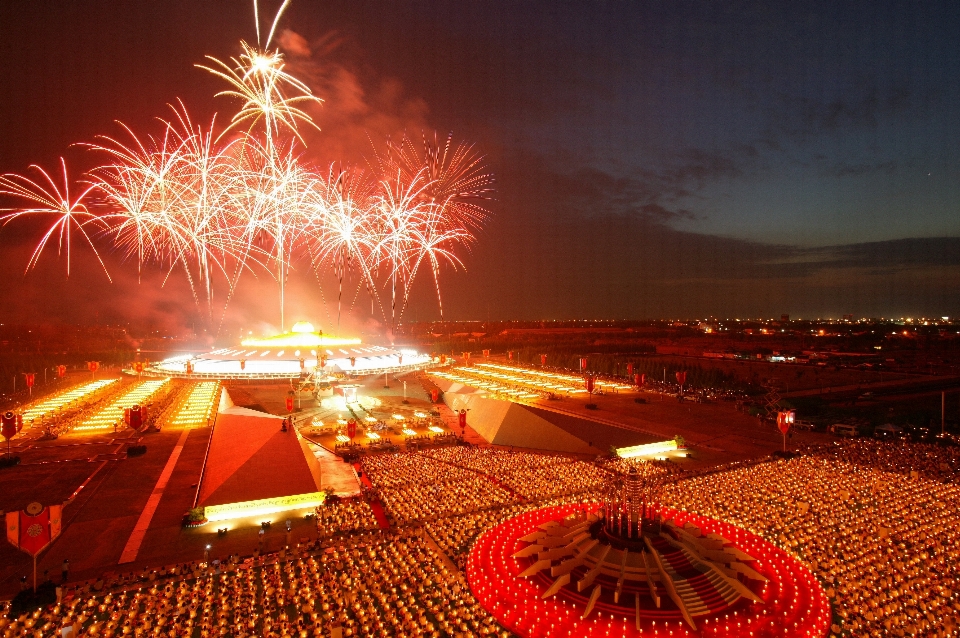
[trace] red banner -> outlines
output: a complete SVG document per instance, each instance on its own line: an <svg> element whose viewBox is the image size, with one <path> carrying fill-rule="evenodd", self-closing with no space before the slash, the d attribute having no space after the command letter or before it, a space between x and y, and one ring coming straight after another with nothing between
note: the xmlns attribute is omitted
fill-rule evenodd
<svg viewBox="0 0 960 638"><path fill-rule="evenodd" d="M470 357L471 352L463 352L463 356L462 356L464 363L469 363Z"/></svg>
<svg viewBox="0 0 960 638"><path fill-rule="evenodd" d="M62 505L54 505L44 508L38 503L31 503L25 511L8 512L5 518L8 541L17 548L32 556L36 556L55 539L59 536L62 524L61 517Z"/></svg>
<svg viewBox="0 0 960 638"><path fill-rule="evenodd" d="M87 362L88 369L92 372L96 372L99 368L99 362L95 361L91 361Z"/></svg>
<svg viewBox="0 0 960 638"><path fill-rule="evenodd" d="M17 415L11 411L7 411L0 418L2 421L2 427L0 427L0 433L4 438L8 440L14 437L18 433L17 422Z"/></svg>
<svg viewBox="0 0 960 638"><path fill-rule="evenodd" d="M513 351L509 351L508 354L508 359L509 361L513 361Z"/></svg>
<svg viewBox="0 0 960 638"><path fill-rule="evenodd" d="M191 361L186 361L185 364L185 371L187 375L188 375L192 374L194 370L193 365Z"/></svg>
<svg viewBox="0 0 960 638"><path fill-rule="evenodd" d="M435 388L430 391L431 400L434 404L439 402L439 390Z"/></svg>
<svg viewBox="0 0 960 638"><path fill-rule="evenodd" d="M461 429L465 428L467 424L467 414L465 409L461 409L458 414L459 424Z"/></svg>
<svg viewBox="0 0 960 638"><path fill-rule="evenodd" d="M287 396L285 402L286 408L288 412L292 412L294 407L294 398L290 396Z"/></svg>
<svg viewBox="0 0 960 638"><path fill-rule="evenodd" d="M439 361L441 365L446 364L447 358L448 357L444 354L440 354L442 355L439 355Z"/></svg>
<svg viewBox="0 0 960 638"><path fill-rule="evenodd" d="M355 438L356 434L356 428L357 424L355 419L349 419L347 426L347 431L348 435L351 440Z"/></svg>
<svg viewBox="0 0 960 638"><path fill-rule="evenodd" d="M322 355L319 359L319 364L321 369L326 367L327 357Z"/></svg>
<svg viewBox="0 0 960 638"><path fill-rule="evenodd" d="M55 368L57 368L57 376L61 378L65 376L66 370L66 366L64 365L59 365Z"/></svg>
<svg viewBox="0 0 960 638"><path fill-rule="evenodd" d="M129 415L128 425L135 429L139 429L143 423L143 411L140 405L135 405L130 408Z"/></svg>
<svg viewBox="0 0 960 638"><path fill-rule="evenodd" d="M541 365L544 366L546 365L547 356L546 354L542 354L540 355L541 361Z"/></svg>
<svg viewBox="0 0 960 638"><path fill-rule="evenodd" d="M354 357L350 357L349 359L352 367L355 367L356 362L356 358Z"/></svg>
<svg viewBox="0 0 960 638"><path fill-rule="evenodd" d="M677 372L676 375L677 382L681 385L684 385L686 381L687 374L686 370L681 372Z"/></svg>
<svg viewBox="0 0 960 638"><path fill-rule="evenodd" d="M483 352L483 356L484 358L488 358L490 355L490 350L488 349L484 349Z"/></svg>
<svg viewBox="0 0 960 638"><path fill-rule="evenodd" d="M404 355L400 354L398 356L398 366L402 366L403 356Z"/></svg>
<svg viewBox="0 0 960 638"><path fill-rule="evenodd" d="M140 361L138 361L134 363L133 367L134 371L138 373L138 374L143 372L144 370L144 363Z"/></svg>
<svg viewBox="0 0 960 638"><path fill-rule="evenodd" d="M246 361L245 359L241 359L239 362L241 371L245 370Z"/></svg>
<svg viewBox="0 0 960 638"><path fill-rule="evenodd" d="M593 393L595 385L594 377L588 375L585 379L585 386L588 393Z"/></svg>
<svg viewBox="0 0 960 638"><path fill-rule="evenodd" d="M627 376L628 378L633 376L634 372L633 371L634 367L632 363L628 363L627 366Z"/></svg>
<svg viewBox="0 0 960 638"><path fill-rule="evenodd" d="M35 381L35 373L24 373L26 384L28 388L33 388Z"/></svg>
<svg viewBox="0 0 960 638"><path fill-rule="evenodd" d="M581 371L585 371L587 367L587 358L580 358L580 367Z"/></svg>

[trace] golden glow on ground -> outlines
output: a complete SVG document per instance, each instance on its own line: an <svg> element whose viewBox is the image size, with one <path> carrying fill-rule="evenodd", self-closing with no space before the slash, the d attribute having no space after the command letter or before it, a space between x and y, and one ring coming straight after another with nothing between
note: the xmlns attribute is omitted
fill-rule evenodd
<svg viewBox="0 0 960 638"><path fill-rule="evenodd" d="M441 433L445 431L441 428L436 426L429 426L428 429L433 432L437 433Z"/></svg>
<svg viewBox="0 0 960 638"><path fill-rule="evenodd" d="M665 441L620 448L616 450L618 456L622 458L635 458L643 456L653 456L667 452L677 450L678 446L676 440Z"/></svg>
<svg viewBox="0 0 960 638"><path fill-rule="evenodd" d="M203 509L208 522L214 522L252 516L261 516L274 513L302 509L311 509L324 503L324 495L320 492L256 500L231 504L208 506Z"/></svg>
<svg viewBox="0 0 960 638"><path fill-rule="evenodd" d="M320 404L323 409L328 410L345 411L347 408L347 403L344 397L340 395L335 395L321 399ZM375 397L363 396L357 396L357 402L368 412L381 405L381 401Z"/></svg>
<svg viewBox="0 0 960 638"><path fill-rule="evenodd" d="M152 380L139 383L131 390L75 428L74 431L85 431L112 428L117 421L122 421L124 409L131 407L136 404L142 404L164 385L171 380L163 379L161 380Z"/></svg>
<svg viewBox="0 0 960 638"><path fill-rule="evenodd" d="M562 392L571 394L586 393L585 382L582 376L571 375L489 363L480 363L473 366L456 370L468 374L472 372L479 376L528 386L532 389L550 392ZM598 388L614 388L620 391L635 389L632 385L597 380L596 384Z"/></svg>
<svg viewBox="0 0 960 638"><path fill-rule="evenodd" d="M341 434L336 435L336 440L340 443L346 443L350 441L349 437L345 435Z"/></svg>
<svg viewBox="0 0 960 638"><path fill-rule="evenodd" d="M25 423L56 411L74 401L80 400L118 380L116 379L103 379L82 384L53 397L42 400L28 407L23 413L23 419Z"/></svg>
<svg viewBox="0 0 960 638"><path fill-rule="evenodd" d="M215 411L215 403L218 397L219 382L202 382L195 385L177 413L168 421L167 425L174 427L196 428L206 426Z"/></svg>
<svg viewBox="0 0 960 638"><path fill-rule="evenodd" d="M302 322L295 325L293 331L263 338L251 338L242 340L241 345L249 347L275 348L279 347L300 348L322 348L353 345L359 345L362 340L354 338L344 338L332 337L319 332L312 331L313 326L306 322ZM309 327L311 331L302 331L304 327ZM298 326L302 330L297 330Z"/></svg>
<svg viewBox="0 0 960 638"><path fill-rule="evenodd" d="M415 436L417 435L416 431L413 430L409 428L404 428L402 431L404 435L409 436Z"/></svg>
<svg viewBox="0 0 960 638"><path fill-rule="evenodd" d="M539 398L540 395L520 389L497 383L459 374L455 372L429 371L430 375L477 388L514 399L532 399ZM454 369L458 372L462 369Z"/></svg>

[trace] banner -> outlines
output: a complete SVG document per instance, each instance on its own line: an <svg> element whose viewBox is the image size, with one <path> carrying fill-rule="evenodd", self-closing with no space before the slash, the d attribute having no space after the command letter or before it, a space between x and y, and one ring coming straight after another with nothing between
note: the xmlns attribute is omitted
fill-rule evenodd
<svg viewBox="0 0 960 638"><path fill-rule="evenodd" d="M139 374L143 372L144 370L144 363L140 361L138 361L133 364L133 370Z"/></svg>
<svg viewBox="0 0 960 638"><path fill-rule="evenodd" d="M288 412L292 412L294 407L294 398L291 396L287 396L285 400L285 402L286 408Z"/></svg>
<svg viewBox="0 0 960 638"><path fill-rule="evenodd" d="M467 414L465 409L461 409L458 414L460 428L463 429L467 426Z"/></svg>
<svg viewBox="0 0 960 638"><path fill-rule="evenodd" d="M585 386L588 393L593 393L595 385L594 377L588 375L585 379Z"/></svg>
<svg viewBox="0 0 960 638"><path fill-rule="evenodd" d="M26 384L28 388L33 388L35 381L35 373L24 373Z"/></svg>
<svg viewBox="0 0 960 638"><path fill-rule="evenodd" d="M677 372L675 376L676 376L677 381L681 386L685 384L687 375L687 371L683 371L681 372Z"/></svg>
<svg viewBox="0 0 960 638"><path fill-rule="evenodd" d="M546 365L547 356L546 354L542 354L540 355L541 361L541 365L544 366Z"/></svg>
<svg viewBox="0 0 960 638"><path fill-rule="evenodd" d="M90 361L86 363L90 371L95 373L99 368L99 362L95 361Z"/></svg>
<svg viewBox="0 0 960 638"><path fill-rule="evenodd" d="M25 511L8 512L5 517L7 533L7 540L15 547L35 557L54 540L60 535L62 523L62 505L54 505L44 507L39 503L34 502L28 505Z"/></svg>
<svg viewBox="0 0 960 638"><path fill-rule="evenodd" d="M348 435L351 440L355 438L356 434L356 428L357 424L355 419L349 419L347 426L347 431Z"/></svg>
<svg viewBox="0 0 960 638"><path fill-rule="evenodd" d="M0 427L0 433L7 440L11 439L18 433L17 422L17 415L10 411L8 411L0 417L0 421L2 421L2 427Z"/></svg>
<svg viewBox="0 0 960 638"><path fill-rule="evenodd" d="M634 373L633 371L634 367L632 363L628 363L627 366L627 377L633 377Z"/></svg>
<svg viewBox="0 0 960 638"><path fill-rule="evenodd" d="M430 394L432 403L438 403L439 401L439 390L435 388L430 391Z"/></svg>
<svg viewBox="0 0 960 638"><path fill-rule="evenodd" d="M57 371L57 376L61 378L65 376L66 370L66 366L64 365L59 365L56 367Z"/></svg>
<svg viewBox="0 0 960 638"><path fill-rule="evenodd" d="M587 367L587 358L580 358L580 369L581 371L585 371Z"/></svg>

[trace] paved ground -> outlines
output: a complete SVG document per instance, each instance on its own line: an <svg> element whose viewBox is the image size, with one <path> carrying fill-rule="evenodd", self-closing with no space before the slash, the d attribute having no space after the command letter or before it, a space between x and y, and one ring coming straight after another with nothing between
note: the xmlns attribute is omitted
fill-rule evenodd
<svg viewBox="0 0 960 638"><path fill-rule="evenodd" d="M47 504L65 501L77 493L64 509L64 532L42 555L39 564L40 578L46 569L54 580L59 580L62 559L70 558L70 581L96 577L106 572L124 573L202 558L209 544L211 559L232 554L251 555L261 543L258 520L234 525L221 537L213 525L187 531L180 526L183 513L193 505L210 436L210 428L202 427L190 430L134 561L118 566L119 558L182 432L174 427L152 434L102 432L67 435L53 441L25 440L18 442L22 465L0 470L0 510L20 509L33 500ZM782 446L780 434L769 426L760 426L756 419L735 411L733 404L684 404L649 392L638 395L648 402L636 404L637 393L592 397L599 410L586 410L587 398L535 402L539 408L601 421L663 439L682 434L692 446L696 457L688 462L694 465L706 465L771 453ZM429 397L411 375L407 379L408 404L403 404L403 383L392 379L390 389L384 388L382 378L367 381L361 391L380 400L385 414L396 408L429 407ZM234 386L229 389L235 403L285 415L286 386ZM20 576L30 573L31 559L4 542L0 546L0 596L10 596L18 590ZM265 552L317 535L312 520L291 519L292 532L286 533L283 520L276 519L261 539ZM125 447L138 439L149 448L145 456L125 458ZM833 439L822 434L798 433L791 444ZM299 408L302 414L320 413L323 407L305 399ZM442 405L440 418L457 432L456 416ZM478 444L483 441L468 427L467 439Z"/></svg>
<svg viewBox="0 0 960 638"><path fill-rule="evenodd" d="M537 407L625 428L663 440L682 435L693 452L691 466L707 466L766 455L783 448L783 436L772 425L762 425L757 418L736 410L734 402L704 403L678 402L676 398L651 392L609 394L566 398L556 401L540 400L530 403ZM787 449L806 444L834 441L834 437L821 433L796 431L787 441ZM597 410L585 408L588 403L596 404ZM646 403L636 403L637 398L643 399Z"/></svg>

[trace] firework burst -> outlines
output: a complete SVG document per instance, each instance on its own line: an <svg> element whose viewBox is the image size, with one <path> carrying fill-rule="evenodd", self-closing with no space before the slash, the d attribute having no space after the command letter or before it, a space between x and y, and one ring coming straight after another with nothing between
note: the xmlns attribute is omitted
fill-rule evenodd
<svg viewBox="0 0 960 638"><path fill-rule="evenodd" d="M485 203L492 195L492 176L485 170L482 156L470 144L423 134L419 144L406 135L374 156L370 171L355 167L319 169L304 159L300 126L317 127L305 107L323 103L308 86L286 71L282 52L269 48L287 0L275 17L265 45L260 47L259 14L254 2L258 47L241 42L241 54L226 63L209 56L210 65L197 65L227 82L229 88L217 94L237 99L241 104L227 126L217 132L216 117L206 127L193 122L182 102L173 107L173 118L160 120L161 134L140 137L124 125L126 141L104 136L88 146L108 159L86 175L82 187L72 195L64 161L62 187L38 166L39 181L16 175L0 176L0 193L26 205L3 209L2 224L37 215L56 216L32 253L26 269L31 270L54 237L66 256L69 275L73 233L79 233L105 269L94 239L103 237L140 268L153 263L171 273L183 271L198 306L204 301L212 320L216 281L224 281L224 308L244 272L268 271L278 282L281 326L284 322L285 286L290 271L299 260L309 263L318 276L330 271L339 281L338 318L342 309L344 286L354 277L358 292L365 289L386 319L396 323L406 307L414 279L422 266L431 269L442 314L439 273L442 266L462 267L457 249L469 247L488 216ZM95 196L101 205L92 211L85 201ZM389 315L380 299L389 296Z"/></svg>

